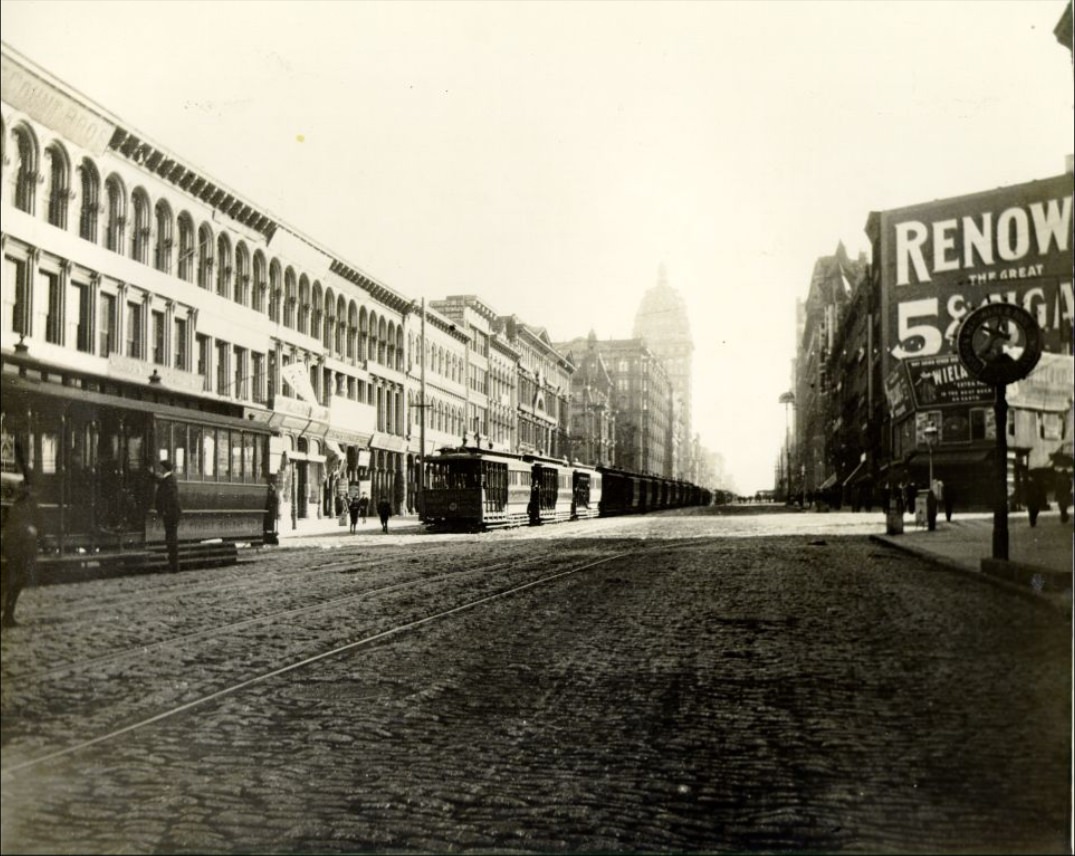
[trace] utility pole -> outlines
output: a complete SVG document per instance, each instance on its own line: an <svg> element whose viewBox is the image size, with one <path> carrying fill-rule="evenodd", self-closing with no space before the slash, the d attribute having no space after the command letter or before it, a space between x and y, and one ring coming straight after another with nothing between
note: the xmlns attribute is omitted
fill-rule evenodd
<svg viewBox="0 0 1075 856"><path fill-rule="evenodd" d="M421 299L420 336L420 351L421 355L420 370L420 449L418 461L418 478L417 499L419 518L424 516L424 460L426 452L426 332L425 297Z"/></svg>

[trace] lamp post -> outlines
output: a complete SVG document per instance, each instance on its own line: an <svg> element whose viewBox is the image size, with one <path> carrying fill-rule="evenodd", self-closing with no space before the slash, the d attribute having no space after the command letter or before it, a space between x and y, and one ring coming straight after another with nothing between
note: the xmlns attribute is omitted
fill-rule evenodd
<svg viewBox="0 0 1075 856"><path fill-rule="evenodd" d="M923 433L926 437L929 463L928 490L932 490L934 480L933 463L933 458L932 456L934 443L939 432L937 426L933 424L929 424L923 429Z"/></svg>
<svg viewBox="0 0 1075 856"><path fill-rule="evenodd" d="M794 405L795 401L795 396L793 392L789 390L779 396L778 402L785 405L785 455L786 465L785 469L786 479L786 487L785 502L790 501L791 489L790 439L789 428L789 405Z"/></svg>

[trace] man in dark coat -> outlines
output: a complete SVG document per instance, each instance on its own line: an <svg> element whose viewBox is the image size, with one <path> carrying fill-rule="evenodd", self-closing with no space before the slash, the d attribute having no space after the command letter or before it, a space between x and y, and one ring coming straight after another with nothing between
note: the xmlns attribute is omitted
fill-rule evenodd
<svg viewBox="0 0 1075 856"><path fill-rule="evenodd" d="M377 509L383 532L388 533L388 521L391 514L391 505L387 499L382 499L378 502Z"/></svg>
<svg viewBox="0 0 1075 856"><path fill-rule="evenodd" d="M178 485L171 462L164 459L161 463L162 473L158 478L155 507L164 527L170 572L179 571L178 558L178 524L182 512L179 499Z"/></svg>
<svg viewBox="0 0 1075 856"><path fill-rule="evenodd" d="M21 590L32 580L37 557L39 524L37 507L32 495L29 482L24 478L18 489L3 529L2 540L3 554L6 560L4 573L2 626L6 628L18 626L14 616L15 606Z"/></svg>

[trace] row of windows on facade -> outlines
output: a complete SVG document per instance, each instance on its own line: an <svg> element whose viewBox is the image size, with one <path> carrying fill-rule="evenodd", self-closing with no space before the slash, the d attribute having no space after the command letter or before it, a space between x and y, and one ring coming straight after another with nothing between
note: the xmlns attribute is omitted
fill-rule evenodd
<svg viewBox="0 0 1075 856"><path fill-rule="evenodd" d="M174 218L165 199L152 205L147 193L139 187L130 195L134 215L129 257L149 264L150 240L154 240L152 258L155 269L171 274L175 244L172 233L178 224L178 277L207 289L213 286L214 261L216 265L215 289L218 294L261 313L267 310L270 320L322 340L326 347L342 358L368 360L402 370L401 332L394 323L369 312L322 288L274 259L267 264L260 249L252 255L241 240L235 247L233 268L231 241L225 233L215 237L207 223L198 227L196 247L194 221L186 211ZM106 211L105 247L120 254L125 250L124 236L127 220L127 194L123 181L113 172L104 182L108 208L100 207L100 175L92 160L86 157L79 167L82 188L79 227L80 237L96 244L99 237L98 214ZM54 142L45 150L49 165L47 222L66 230L68 202L75 197L69 190L69 159L61 143ZM14 131L18 161L15 170L15 206L33 215L35 209L37 146L31 131L19 125ZM426 348L430 369L457 382L463 382L464 366L461 358L431 343ZM472 367L469 384L474 391L495 395L510 390L510 380L497 374L490 390L482 368ZM488 336L476 330L471 347L483 356L488 354ZM413 341L409 354L417 353ZM335 314L328 308L335 302ZM150 209L154 212L151 228Z"/></svg>
<svg viewBox="0 0 1075 856"><path fill-rule="evenodd" d="M41 268L39 282L43 282L43 300L32 301L35 305L44 307L43 327L45 340L51 344L72 345L81 352L107 356L112 353L121 353L134 358L149 358L157 365L167 365L167 338L165 312L154 310L149 317L151 323L148 335L151 348L146 353L145 310L139 301L128 301L125 316L125 337L121 345L118 335L118 314L115 295L104 293L100 295L99 341L95 352L93 338L92 297L89 285L72 280L68 283L65 296L59 273ZM31 336L33 324L26 307L27 292L34 287L28 282L30 267L25 261L8 256L8 281L14 283L14 304L10 329L17 334ZM502 367L489 371L471 365L469 386L474 391L491 396L497 401L510 399L512 389L509 372ZM426 348L431 369L459 382L465 365L461 358L430 342ZM188 322L185 318L175 318L172 363L177 370L191 371ZM235 397L250 398L245 393L246 383L232 386ZM204 375L205 358L199 357L198 373ZM524 395L531 398L535 392L530 381ZM260 400L257 392L264 385L254 384L254 400ZM412 337L411 346L419 344Z"/></svg>
<svg viewBox="0 0 1075 856"><path fill-rule="evenodd" d="M327 289L274 258L268 262L260 249L252 254L241 239L234 248L227 234L216 235L206 222L195 229L194 219L185 210L175 217L168 202L162 199L153 204L144 188L138 187L129 195L133 226L127 242L128 196L123 180L114 172L104 181L105 203L102 207L100 173L91 158L84 158L78 169L81 185L79 236L93 244L99 241L99 215L105 214L104 247L171 275L175 263L176 276L269 316L269 320L321 340L326 348L341 358L367 360L403 371L403 340L401 326ZM37 173L37 140L27 126L19 125L13 131L17 161L13 169L15 207L32 215L36 213L37 185L47 177ZM46 221L59 229L68 229L68 206L76 196L70 189L70 161L61 143L53 142L44 150L48 165Z"/></svg>
<svg viewBox="0 0 1075 856"><path fill-rule="evenodd" d="M195 372L205 378L205 390L262 403L273 399L276 353L262 354L199 333L195 338ZM120 305L116 295L100 294L100 336L97 352L103 356L118 352L135 359L149 359L154 366L167 366L168 323L165 311L149 310L148 355L146 351L146 305L138 300L125 301L122 347L118 337ZM485 409L471 405L473 414L465 420L462 408L430 398L430 429L458 435L469 429L499 442L508 442L511 430L510 408L494 408L491 417ZM391 391L377 390L374 386L352 377L345 378L346 388L334 388L331 379L326 379L322 388L377 407L379 429L401 433L397 401ZM47 271L40 271L46 284L44 310L39 317L48 343L62 345L66 340L60 275ZM76 319L72 337L79 351L93 353L91 303L88 286L71 284L67 303ZM25 263L8 257L9 276L16 284L11 325L15 333L29 333L19 319L26 319L25 296ZM184 370L190 369L188 318L173 318L174 366ZM281 378L282 394L290 398L295 394ZM311 369L311 384L318 389L317 367ZM412 408L412 424L418 424L418 407ZM552 412L559 412L559 401L551 399ZM283 365L289 364L291 358L283 356Z"/></svg>

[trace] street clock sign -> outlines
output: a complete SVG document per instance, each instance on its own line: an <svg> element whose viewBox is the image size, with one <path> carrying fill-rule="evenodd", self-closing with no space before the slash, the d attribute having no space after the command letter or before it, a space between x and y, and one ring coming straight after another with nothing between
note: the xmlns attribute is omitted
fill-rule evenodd
<svg viewBox="0 0 1075 856"><path fill-rule="evenodd" d="M1004 386L1025 378L1038 363L1043 349L1042 331L1032 315L1020 306L1008 303L989 303L971 312L963 320L955 337L959 358L970 375L982 382L995 386Z"/></svg>

